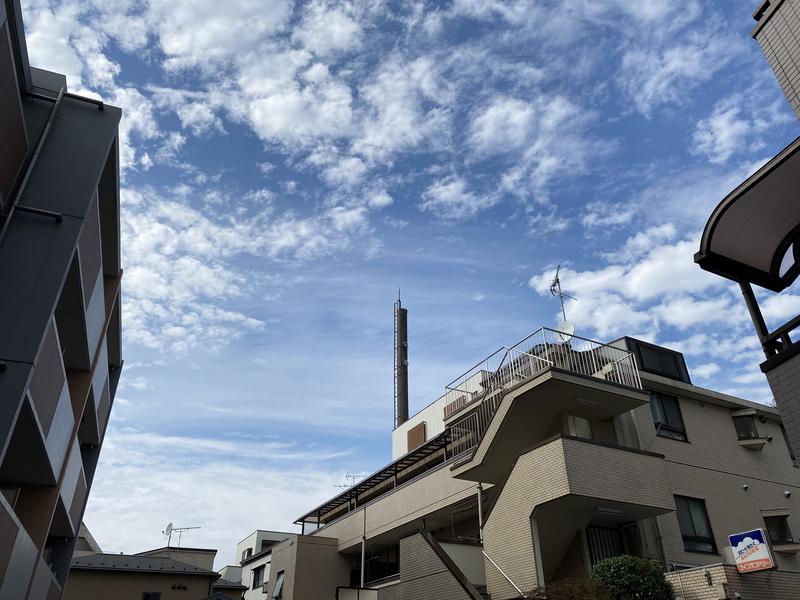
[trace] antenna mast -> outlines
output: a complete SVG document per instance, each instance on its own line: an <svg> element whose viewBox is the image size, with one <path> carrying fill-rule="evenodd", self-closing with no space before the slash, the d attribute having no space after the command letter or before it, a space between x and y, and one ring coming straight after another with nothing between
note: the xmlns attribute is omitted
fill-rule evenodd
<svg viewBox="0 0 800 600"><path fill-rule="evenodd" d="M564 301L565 298L576 300L578 299L567 294L562 291L559 277L560 267L560 263L557 267L555 276L550 286L550 291L551 295L559 297L563 321L567 321L565 310Z"/></svg>

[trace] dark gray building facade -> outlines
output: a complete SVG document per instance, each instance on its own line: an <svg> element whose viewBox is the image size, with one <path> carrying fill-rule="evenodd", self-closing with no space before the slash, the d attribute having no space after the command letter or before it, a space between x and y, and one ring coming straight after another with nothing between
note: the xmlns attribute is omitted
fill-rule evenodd
<svg viewBox="0 0 800 600"><path fill-rule="evenodd" d="M0 600L53 599L61 598L122 366L121 346L118 133L121 110L67 92L65 77L29 66L19 0L0 0Z"/></svg>

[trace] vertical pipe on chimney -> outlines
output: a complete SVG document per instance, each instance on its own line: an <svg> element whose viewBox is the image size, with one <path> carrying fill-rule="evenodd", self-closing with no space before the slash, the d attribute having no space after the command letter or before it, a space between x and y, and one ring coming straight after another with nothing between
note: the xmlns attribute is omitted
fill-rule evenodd
<svg viewBox="0 0 800 600"><path fill-rule="evenodd" d="M394 306L395 341L394 364L394 428L398 427L408 420L408 352L407 309L403 308L399 297Z"/></svg>

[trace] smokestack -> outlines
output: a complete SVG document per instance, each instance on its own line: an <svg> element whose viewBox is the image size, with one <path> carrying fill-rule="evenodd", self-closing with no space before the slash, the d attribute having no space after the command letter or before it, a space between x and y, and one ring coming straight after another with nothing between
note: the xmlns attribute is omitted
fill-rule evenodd
<svg viewBox="0 0 800 600"><path fill-rule="evenodd" d="M407 309L402 308L399 296L394 305L394 339L395 343L394 356L394 428L398 427L408 420L408 354Z"/></svg>

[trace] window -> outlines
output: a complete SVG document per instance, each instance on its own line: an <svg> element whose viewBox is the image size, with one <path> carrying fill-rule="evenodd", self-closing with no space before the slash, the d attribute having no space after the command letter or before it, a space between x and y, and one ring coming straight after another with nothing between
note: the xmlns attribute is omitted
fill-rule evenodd
<svg viewBox="0 0 800 600"><path fill-rule="evenodd" d="M706 509L704 500L680 496L675 496L678 520L685 550L691 552L716 553L716 547Z"/></svg>
<svg viewBox="0 0 800 600"><path fill-rule="evenodd" d="M754 415L747 415L743 416L738 416L732 417L737 434L739 440L751 440L760 439L757 429Z"/></svg>
<svg viewBox="0 0 800 600"><path fill-rule="evenodd" d="M264 581L265 565L262 565L252 570L252 589L254 590L262 587Z"/></svg>
<svg viewBox="0 0 800 600"><path fill-rule="evenodd" d="M161 600L161 593L159 592L143 592L142 596L142 600Z"/></svg>
<svg viewBox="0 0 800 600"><path fill-rule="evenodd" d="M283 598L282 591L283 586L284 582L284 571L278 572L274 589L272 595L273 600L278 600Z"/></svg>
<svg viewBox="0 0 800 600"><path fill-rule="evenodd" d="M242 563L244 561L251 556L252 556L252 548L246 548L242 553L241 559Z"/></svg>
<svg viewBox="0 0 800 600"><path fill-rule="evenodd" d="M657 435L687 442L687 438L680 408L680 404L678 398L673 396L657 393L651 393L650 405L653 421L656 428Z"/></svg>
<svg viewBox="0 0 800 600"><path fill-rule="evenodd" d="M592 439L592 435L591 424L589 420L581 417L577 417L572 415L567 415L567 426L569 435L587 439Z"/></svg>
<svg viewBox="0 0 800 600"><path fill-rule="evenodd" d="M780 424L780 428L785 442L787 447L788 453L793 463L797 466L797 461L785 428L783 424Z"/></svg>
<svg viewBox="0 0 800 600"><path fill-rule="evenodd" d="M788 515L783 515L781 516L776 516L764 517L764 519L771 544L789 544L794 542L791 530L788 523Z"/></svg>

